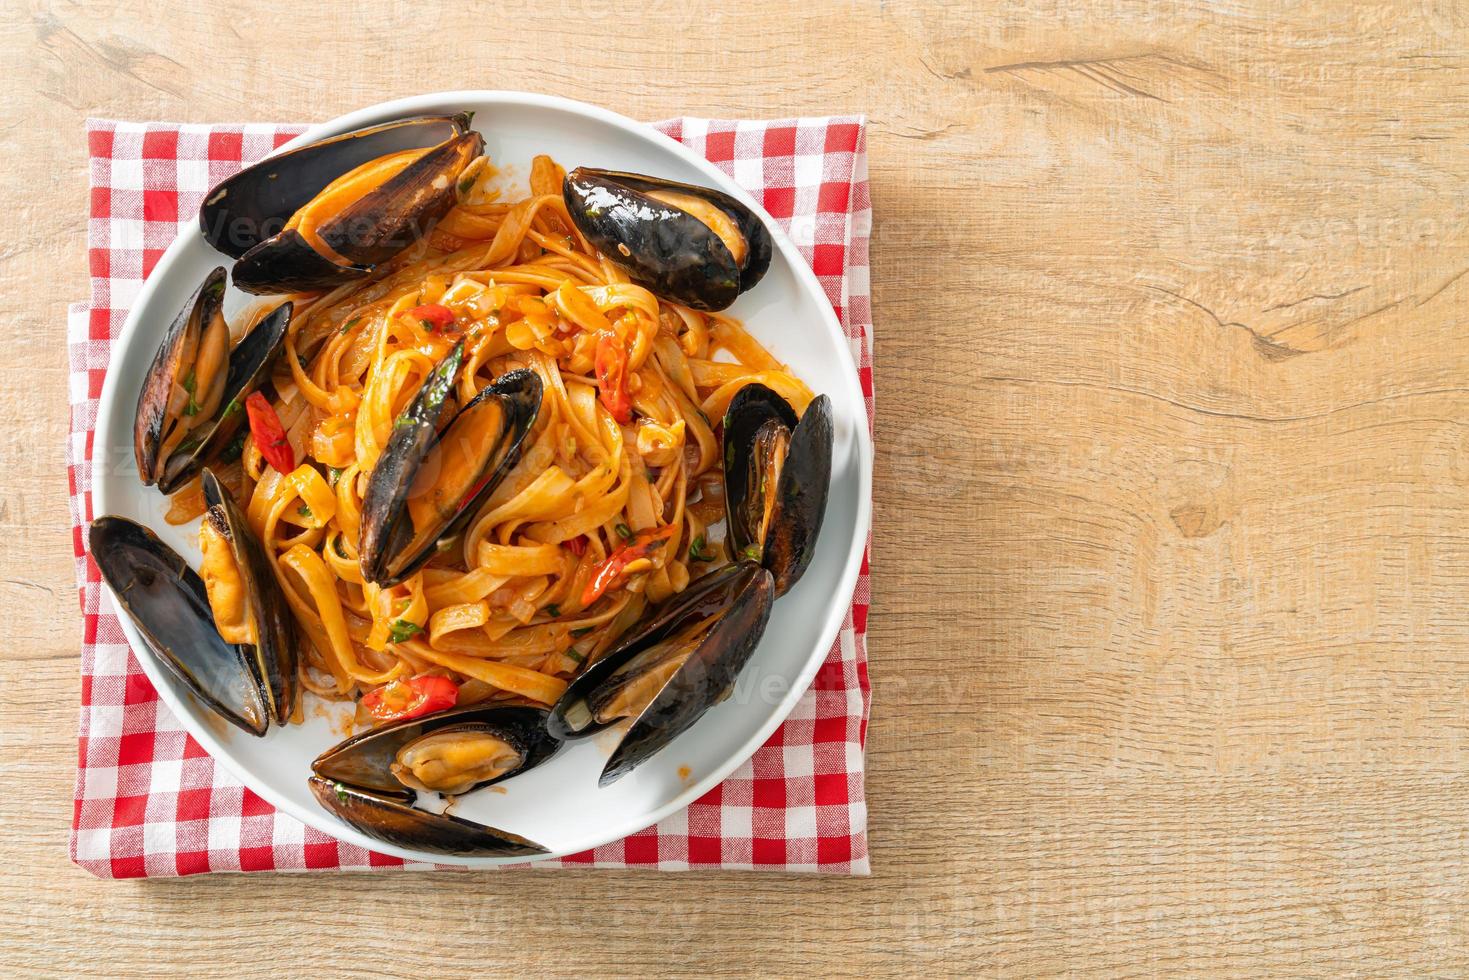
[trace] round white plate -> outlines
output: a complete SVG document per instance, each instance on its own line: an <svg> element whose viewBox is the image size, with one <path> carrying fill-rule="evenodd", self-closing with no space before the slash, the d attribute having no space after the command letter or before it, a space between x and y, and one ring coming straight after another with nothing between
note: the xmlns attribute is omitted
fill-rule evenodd
<svg viewBox="0 0 1469 980"><path fill-rule="evenodd" d="M558 857L598 846L645 828L694 801L751 756L790 712L830 650L849 605L870 523L872 454L861 391L847 340L817 280L789 240L768 219L777 247L768 275L732 308L756 337L815 391L831 396L836 420L832 483L825 521L814 559L800 584L777 602L765 636L740 678L736 693L639 769L603 790L596 780L611 747L605 735L567 745L551 761L521 776L462 798L453 812L536 840ZM645 125L596 107L560 98L515 92L465 91L420 96L377 105L312 128L287 147L396 118L471 110L492 160L524 183L534 154L548 153L568 169L581 165L640 172L718 187L760 211L756 202L714 166ZM149 526L197 567L196 526L172 528L164 522L165 499L139 483L133 463L131 427L141 380L167 326L212 267L230 262L207 245L196 226L180 233L143 287L116 345L102 394L96 430L94 513L125 515ZM304 725L272 728L265 738L253 738L212 717L149 655L129 619L122 617L124 631L166 704L210 754L259 795L290 815L334 837L372 850L418 861L490 866L524 858L451 858L385 844L355 831L321 808L306 788L310 761L340 737L347 707L308 702Z"/></svg>

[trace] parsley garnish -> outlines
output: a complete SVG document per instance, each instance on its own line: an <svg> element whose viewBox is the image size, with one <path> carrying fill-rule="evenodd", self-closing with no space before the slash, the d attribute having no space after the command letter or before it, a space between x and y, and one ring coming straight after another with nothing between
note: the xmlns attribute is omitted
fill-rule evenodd
<svg viewBox="0 0 1469 980"><path fill-rule="evenodd" d="M415 635L422 632L422 628L419 624L400 619L394 621L390 629L390 642L397 643L403 643Z"/></svg>
<svg viewBox="0 0 1469 980"><path fill-rule="evenodd" d="M344 804L348 802L348 796L345 788L343 784L339 782L333 784L335 793L340 801Z"/></svg>
<svg viewBox="0 0 1469 980"><path fill-rule="evenodd" d="M343 540L339 535L334 541L334 548L338 556L344 559L348 559L349 557L344 550L343 545Z"/></svg>
<svg viewBox="0 0 1469 980"><path fill-rule="evenodd" d="M221 457L222 461L227 462L233 462L241 457L243 446L246 435L246 431L241 429L235 436L226 446L222 452Z"/></svg>
<svg viewBox="0 0 1469 980"><path fill-rule="evenodd" d="M309 520L313 518L312 512L309 506L303 503L297 510L298 515Z"/></svg>
<svg viewBox="0 0 1469 980"><path fill-rule="evenodd" d="M426 319L421 319L422 326L430 333L436 332L437 327L433 321Z"/></svg>
<svg viewBox="0 0 1469 980"><path fill-rule="evenodd" d="M183 411L184 415L191 417L197 415L201 409L195 398L197 382L194 370L192 368L182 382L182 386L189 396L187 404Z"/></svg>
<svg viewBox="0 0 1469 980"><path fill-rule="evenodd" d="M558 604L548 604L543 610L550 616L554 618L559 617L561 614Z"/></svg>
<svg viewBox="0 0 1469 980"><path fill-rule="evenodd" d="M309 359L303 354L298 353L296 357L299 365L303 371L309 366Z"/></svg>
<svg viewBox="0 0 1469 980"><path fill-rule="evenodd" d="M594 627L587 626L570 630L570 635L573 637L581 637L593 631Z"/></svg>
<svg viewBox="0 0 1469 980"><path fill-rule="evenodd" d="M580 651L577 648L573 647L566 651L566 655L575 662L579 664L583 663L586 658L586 654Z"/></svg>
<svg viewBox="0 0 1469 980"><path fill-rule="evenodd" d="M460 194L467 194L474 185L475 181L475 177L471 175L462 179L459 183L458 188Z"/></svg>
<svg viewBox="0 0 1469 980"><path fill-rule="evenodd" d="M627 540L632 539L633 533L627 524L620 522L615 525L615 531L622 539Z"/></svg>
<svg viewBox="0 0 1469 980"><path fill-rule="evenodd" d="M239 412L242 408L242 404L237 396L226 407L221 416L221 420L227 419Z"/></svg>
<svg viewBox="0 0 1469 980"><path fill-rule="evenodd" d="M361 317L353 317L344 323L339 332L344 334L350 331L356 324L360 322Z"/></svg>
<svg viewBox="0 0 1469 980"><path fill-rule="evenodd" d="M344 469L335 467L329 467L329 484L334 488L337 484Z"/></svg>
<svg viewBox="0 0 1469 980"><path fill-rule="evenodd" d="M758 561L761 559L763 551L759 545L751 544L745 548L742 554L745 558Z"/></svg>
<svg viewBox="0 0 1469 980"><path fill-rule="evenodd" d="M693 560L700 561L708 561L712 559L713 555L712 551L706 551L706 541L704 536L701 535L694 538L689 546L688 553L689 557Z"/></svg>

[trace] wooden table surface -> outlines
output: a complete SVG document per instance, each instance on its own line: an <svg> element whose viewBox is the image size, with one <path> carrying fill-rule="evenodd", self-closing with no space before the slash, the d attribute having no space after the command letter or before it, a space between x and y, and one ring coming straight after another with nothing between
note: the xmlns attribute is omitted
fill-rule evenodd
<svg viewBox="0 0 1469 980"><path fill-rule="evenodd" d="M64 0L3 0L0 313L11 340L1 377L0 592L10 629L1 664L0 969L19 973L103 970L117 976L224 968L241 974L678 973L1440 973L1469 971L1469 472L1466 195L1469 10L1461 1L1149 4L1126 1L754 3L704 9L691 2L387 3L379 12L306 2L127 2L116 12ZM867 112L873 193L878 422L869 795L874 876L861 880L756 874L548 873L212 876L179 881L99 882L67 863L80 644L62 449L67 425L64 304L86 296L84 116L203 121L322 119L393 96L460 87L528 88L594 101L639 118Z"/></svg>

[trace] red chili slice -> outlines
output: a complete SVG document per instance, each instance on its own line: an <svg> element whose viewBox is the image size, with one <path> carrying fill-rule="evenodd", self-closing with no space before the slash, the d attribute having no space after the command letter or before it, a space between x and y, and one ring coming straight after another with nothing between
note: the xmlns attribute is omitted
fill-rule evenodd
<svg viewBox="0 0 1469 980"><path fill-rule="evenodd" d="M258 390L248 396L245 403L251 431L255 445L267 462L284 476L295 469L294 453L276 412L267 399Z"/></svg>
<svg viewBox="0 0 1469 980"><path fill-rule="evenodd" d="M631 420L631 403L626 387L627 350L622 340L614 333L604 331L598 333L594 364L599 390L599 398L604 406L619 424L628 424Z"/></svg>
<svg viewBox="0 0 1469 980"><path fill-rule="evenodd" d="M625 546L612 553L595 567L581 598L582 608L588 607L622 578L626 566L638 560L650 557L675 531L674 524L640 532Z"/></svg>
<svg viewBox="0 0 1469 980"><path fill-rule="evenodd" d="M570 551L579 558L585 554L588 542L586 535L579 535L575 537L564 542Z"/></svg>
<svg viewBox="0 0 1469 980"><path fill-rule="evenodd" d="M428 325L431 332L437 329L443 329L455 323L456 319L454 312L447 307L440 304L426 304L407 310L406 315Z"/></svg>
<svg viewBox="0 0 1469 980"><path fill-rule="evenodd" d="M371 717L383 722L404 720L444 710L457 704L458 686L450 679L437 675L420 675L404 680L396 680L373 690L363 696L361 703Z"/></svg>

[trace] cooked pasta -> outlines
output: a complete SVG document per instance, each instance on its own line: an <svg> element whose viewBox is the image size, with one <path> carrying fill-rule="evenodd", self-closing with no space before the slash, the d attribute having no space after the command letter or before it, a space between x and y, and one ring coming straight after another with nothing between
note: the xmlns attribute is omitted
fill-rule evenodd
<svg viewBox="0 0 1469 980"><path fill-rule="evenodd" d="M346 700L414 676L439 673L459 684L458 703L514 699L550 706L581 667L603 655L647 610L731 558L725 544L720 421L736 390L759 381L803 412L813 394L733 318L680 306L633 283L579 234L562 199L563 169L543 155L533 161L528 198L504 203L491 188L495 172L482 157L465 171L458 202L431 232L368 280L297 299L270 399L295 466L282 473L266 457L283 458L247 436L238 463L220 470L265 547L302 636L301 685L325 699ZM463 366L452 384L459 405L511 370L526 368L540 377L544 400L517 462L457 536L441 541L434 558L399 584L386 588L364 580L358 552L366 485L399 417L433 368L463 339ZM175 496L170 521L190 521L204 509L196 480Z"/></svg>

